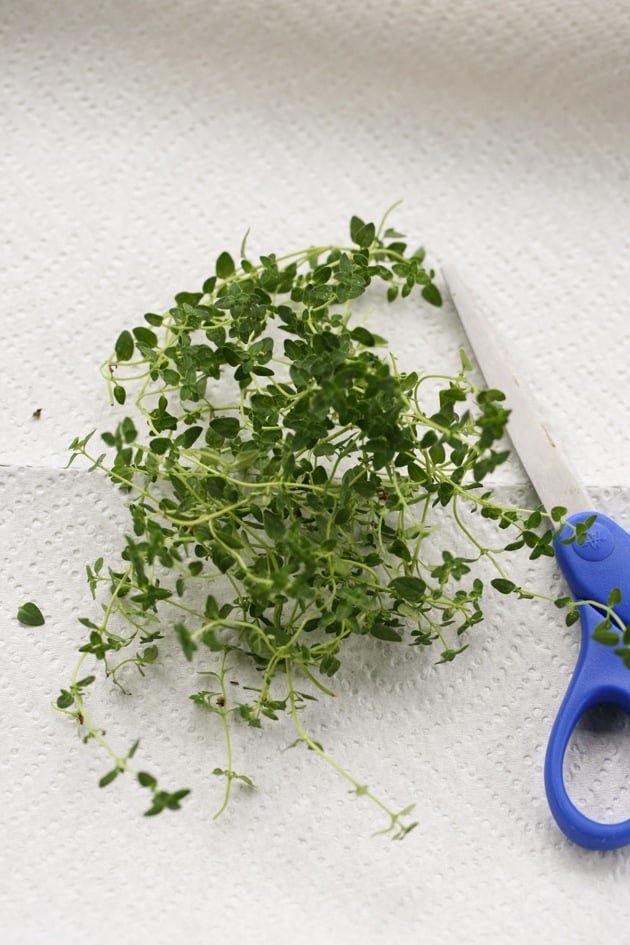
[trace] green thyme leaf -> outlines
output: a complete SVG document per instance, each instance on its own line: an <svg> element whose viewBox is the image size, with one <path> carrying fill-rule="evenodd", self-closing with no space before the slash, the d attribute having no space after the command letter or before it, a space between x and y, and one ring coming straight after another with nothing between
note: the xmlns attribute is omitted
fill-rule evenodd
<svg viewBox="0 0 630 945"><path fill-rule="evenodd" d="M404 600L412 603L422 601L426 591L426 583L420 578L416 576L395 577L390 583L390 588L399 596Z"/></svg>
<svg viewBox="0 0 630 945"><path fill-rule="evenodd" d="M134 343L132 335L128 330L123 330L120 334L115 345L115 356L118 361L127 361L132 358L134 349Z"/></svg>
<svg viewBox="0 0 630 945"><path fill-rule="evenodd" d="M611 629L609 621L603 621L596 626L592 634L592 639L607 646L616 646L620 641L619 633Z"/></svg>
<svg viewBox="0 0 630 945"><path fill-rule="evenodd" d="M225 251L220 254L216 262L216 273L219 279L226 279L233 275L235 271L234 261L229 253Z"/></svg>
<svg viewBox="0 0 630 945"><path fill-rule="evenodd" d="M22 625L34 627L43 625L45 622L44 616L38 606L32 602L27 602L19 607L17 613L17 619Z"/></svg>
<svg viewBox="0 0 630 945"><path fill-rule="evenodd" d="M103 788L107 786L111 783L116 779L120 772L118 768L115 768L111 770L99 780L99 787Z"/></svg>
<svg viewBox="0 0 630 945"><path fill-rule="evenodd" d="M433 283L429 283L422 287L422 297L432 305L439 307L443 304L441 293L437 286Z"/></svg>

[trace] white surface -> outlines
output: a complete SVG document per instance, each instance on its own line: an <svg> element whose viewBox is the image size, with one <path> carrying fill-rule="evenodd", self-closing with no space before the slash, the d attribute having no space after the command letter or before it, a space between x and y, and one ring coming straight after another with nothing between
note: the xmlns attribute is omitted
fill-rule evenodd
<svg viewBox="0 0 630 945"><path fill-rule="evenodd" d="M181 685L179 664L165 664L165 689L144 685L128 700L102 695L102 719L121 747L149 726L142 750L156 771L180 769L194 792L182 812L150 822L137 815L145 798L124 781L98 792L104 759L49 710L49 699L63 683L78 638L74 618L87 610L84 565L104 542L114 549L122 512L106 484L62 468L71 437L108 424L109 407L96 368L122 327L168 305L174 292L199 286L222 248L237 248L248 226L252 253L345 237L350 214L376 219L394 199L405 199L392 222L428 248L435 265L453 261L495 311L504 334L602 509L630 525L628 356L630 20L626 3L470 2L387 3L185 2L3 4L3 90L8 108L3 138L0 218L5 229L0 419L0 468L4 651L1 693L5 748L0 767L3 813L0 939L8 944L203 941L220 937L284 945L446 942L584 943L625 940L629 851L597 855L571 847L552 825L543 794L542 763L547 733L576 657L577 638L553 608L495 600L463 659L439 668L412 650L394 665L376 648L347 667L333 715L315 706L311 724L338 756L398 806L416 799L422 826L400 845L369 837L382 824L307 752L279 753L288 731L271 727L262 739L238 739L259 789L239 798L223 821L211 823L219 786L205 773L218 763ZM408 307L385 327L397 350L420 368L450 368L462 337L451 312L414 315ZM49 616L45 629L25 632L12 616L25 598L38 600ZM543 590L560 588L554 567L546 562L520 575ZM606 769L623 784L625 741L602 753ZM587 777L574 788L586 805L597 805L579 743L571 758ZM514 496L531 501L513 464ZM627 816L625 783L615 813Z"/></svg>

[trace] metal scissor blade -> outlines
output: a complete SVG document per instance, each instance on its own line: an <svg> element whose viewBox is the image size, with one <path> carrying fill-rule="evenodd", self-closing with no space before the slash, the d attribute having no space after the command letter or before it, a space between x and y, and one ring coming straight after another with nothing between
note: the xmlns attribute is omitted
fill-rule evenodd
<svg viewBox="0 0 630 945"><path fill-rule="evenodd" d="M488 386L502 391L506 397L506 406L511 412L507 428L509 436L528 474L542 504L549 510L555 506L564 506L570 514L590 509L592 503L577 474L559 448L555 437L551 432L538 407L534 396L522 378L518 376L501 346L488 318L455 269L449 266L442 271L455 307Z"/></svg>

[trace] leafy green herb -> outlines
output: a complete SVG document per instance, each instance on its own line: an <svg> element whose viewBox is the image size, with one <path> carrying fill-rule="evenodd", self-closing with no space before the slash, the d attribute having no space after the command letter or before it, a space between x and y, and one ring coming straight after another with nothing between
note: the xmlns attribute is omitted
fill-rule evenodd
<svg viewBox="0 0 630 945"><path fill-rule="evenodd" d="M71 681L57 699L57 708L77 721L82 738L99 742L116 764L99 781L104 788L127 770L153 797L146 816L177 809L189 790L162 791L154 776L130 765L138 742L126 756L118 756L87 713L85 691L95 677L77 678L87 659L120 688L132 666L143 676L160 658L166 636L209 678L211 686L189 696L198 709L216 716L225 741L226 763L213 770L225 780L224 810L235 782L252 787L252 778L233 771L231 729L237 723L259 728L288 714L301 744L318 755L348 782L354 794L370 799L388 817L387 830L400 839L414 827L410 807L395 811L344 768L310 735L304 721L309 701L333 695L330 682L341 669L348 639L370 636L384 646L439 647L440 663L449 663L466 649L460 637L482 620L483 582L473 574L474 563L485 557L498 568L494 588L503 595L532 596L509 579L498 561L498 553L525 549L532 558L552 554L552 528L541 531L542 510L509 509L495 502L482 481L508 457L500 443L508 416L501 392L478 389L468 376L471 361L461 352L461 373L442 379L436 406L425 397L425 375L401 372L385 340L361 323L354 303L380 285L389 304L418 290L418 332L425 303L440 307L442 299L422 248L410 253L401 234L355 217L350 222L350 245L315 247L280 258L272 253L250 261L242 244L240 264L224 251L199 291L179 293L169 311L121 333L103 370L113 404L133 403L133 416L122 416L113 430L100 434L106 453L92 450L93 434L72 441L72 460L81 455L125 492L132 525L119 558L106 566L102 557L86 569L90 592L103 608L99 617L80 619L87 633ZM471 548L466 557L430 542L436 516L451 515ZM492 521L511 538L502 550L490 550L473 534L474 512ZM562 528L564 510L553 509L552 520ZM220 380L226 397L219 400L212 382ZM567 621L578 612L570 600Z"/></svg>
<svg viewBox="0 0 630 945"><path fill-rule="evenodd" d="M133 355L134 347L133 337L128 330L124 330L119 336L115 345L115 356L118 361L127 361L131 359Z"/></svg>
<svg viewBox="0 0 630 945"><path fill-rule="evenodd" d="M39 607L34 602L27 602L19 607L17 613L17 619L22 625L34 627L44 625L45 619Z"/></svg>

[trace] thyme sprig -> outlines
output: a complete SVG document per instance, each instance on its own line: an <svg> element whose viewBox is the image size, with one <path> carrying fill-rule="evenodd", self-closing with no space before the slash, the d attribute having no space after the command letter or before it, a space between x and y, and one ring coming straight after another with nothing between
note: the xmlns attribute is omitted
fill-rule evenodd
<svg viewBox="0 0 630 945"><path fill-rule="evenodd" d="M441 306L441 296L422 249L409 252L405 238L382 222L378 228L353 216L348 246L320 246L279 258L272 253L251 261L243 244L238 265L227 251L218 256L214 272L198 291L179 293L167 314L145 314L143 323L122 332L102 370L114 405L134 404L111 431L99 435L106 451L94 450L95 434L73 440L71 461L81 456L125 492L132 525L119 560L106 565L102 557L86 569L90 591L101 607L100 616L80 618L87 633L72 678L57 700L57 708L76 720L82 738L99 742L115 764L101 780L102 787L129 771L152 796L147 816L178 807L188 790L162 791L153 775L132 767L137 741L125 756L115 753L86 709L86 691L96 676L82 674L86 661L99 666L114 684L124 689L131 668L144 676L159 659L166 636L175 638L186 661L197 662L209 685L189 695L196 707L217 716L225 743L224 762L212 772L226 781L221 813L237 780L251 787L254 780L235 771L231 732L236 723L259 727L287 713L300 743L326 761L359 796L365 796L387 815L387 831L399 839L415 826L411 807L394 811L340 765L308 731L305 711L310 700L333 695L330 682L340 669L348 639L374 637L384 646L438 647L440 663L450 662L466 649L465 633L482 621L483 582L472 568L483 557L497 568L496 590L532 597L509 580L500 559L525 547L532 558L553 554L551 539L564 510L556 510L545 531L543 511L503 507L482 483L509 455L501 442L508 416L500 391L480 389L470 378L470 363L462 351L460 372L454 376L401 371L385 340L356 319L357 300L381 282L390 305L416 291L427 305ZM435 546L435 527L448 514L463 532L469 554ZM495 521L511 538L492 550L474 533L472 512ZM439 382L438 409L427 407L424 395L427 378Z"/></svg>

